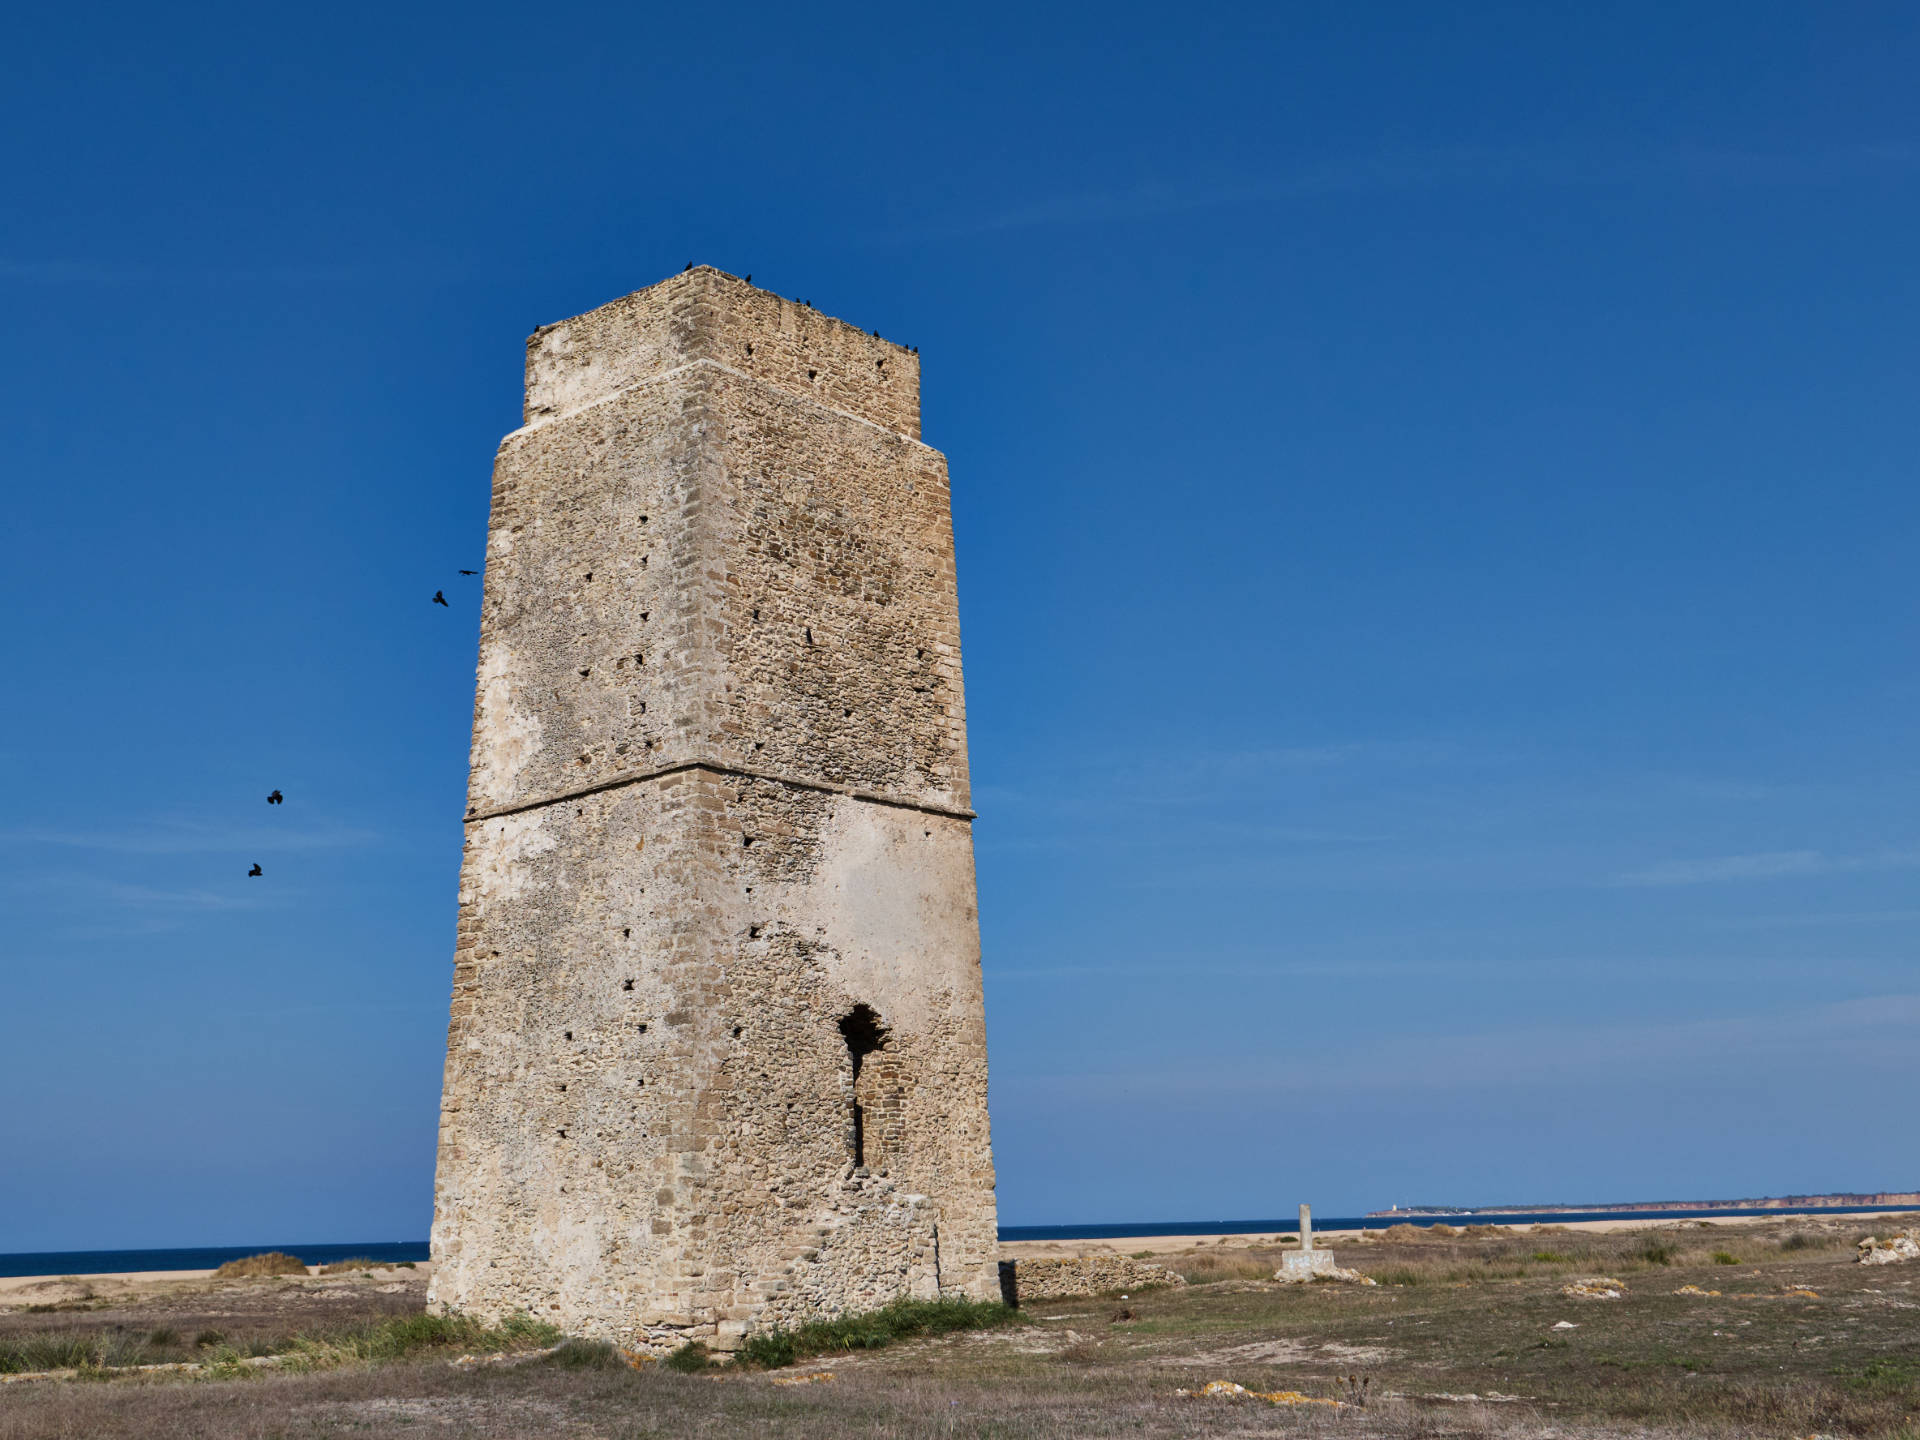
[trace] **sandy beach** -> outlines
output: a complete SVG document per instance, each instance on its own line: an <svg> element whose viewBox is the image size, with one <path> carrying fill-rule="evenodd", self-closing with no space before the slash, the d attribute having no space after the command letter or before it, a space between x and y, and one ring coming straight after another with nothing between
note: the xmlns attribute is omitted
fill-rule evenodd
<svg viewBox="0 0 1920 1440"><path fill-rule="evenodd" d="M216 1273L211 1269L52 1274L33 1276L0 1277L0 1308L12 1309L41 1304L65 1304L84 1299L111 1300L134 1297L170 1285L208 1280ZM411 1272L388 1266L377 1266L363 1273L388 1280L407 1274L431 1275L431 1262L418 1262ZM319 1277L320 1266L308 1266L308 1277Z"/></svg>

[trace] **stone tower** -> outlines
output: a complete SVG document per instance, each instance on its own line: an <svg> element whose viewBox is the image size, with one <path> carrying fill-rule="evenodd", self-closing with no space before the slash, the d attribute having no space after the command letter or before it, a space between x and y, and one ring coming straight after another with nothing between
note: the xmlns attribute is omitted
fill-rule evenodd
<svg viewBox="0 0 1920 1440"><path fill-rule="evenodd" d="M920 1296L997 1296L996 1224L952 531L945 459L920 441L917 355L704 266L534 334L527 348L525 424L504 439L495 464L432 1241L434 1304L491 1320L525 1309L572 1332L655 1349L693 1338L727 1350L751 1330Z"/></svg>

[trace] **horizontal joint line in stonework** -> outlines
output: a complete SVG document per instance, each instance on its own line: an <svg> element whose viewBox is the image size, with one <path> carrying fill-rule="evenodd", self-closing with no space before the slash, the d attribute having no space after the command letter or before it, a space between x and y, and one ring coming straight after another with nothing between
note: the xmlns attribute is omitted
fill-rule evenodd
<svg viewBox="0 0 1920 1440"><path fill-rule="evenodd" d="M976 811L861 790L853 787L754 770L698 759L679 762L656 770L625 775L563 793L465 816L465 824L478 823L563 803L613 789L643 783L690 770L704 770L733 777L762 780L791 787L844 796L865 802L966 820L977 818Z"/></svg>
<svg viewBox="0 0 1920 1440"><path fill-rule="evenodd" d="M708 367L812 405L819 409L880 431L937 454L937 450L921 439L890 428L866 417L828 405L811 396L779 386L763 377L755 376L718 361L702 357L654 374L642 377L585 403L530 421L503 437L502 444L582 413L646 386L662 382L695 368Z"/></svg>

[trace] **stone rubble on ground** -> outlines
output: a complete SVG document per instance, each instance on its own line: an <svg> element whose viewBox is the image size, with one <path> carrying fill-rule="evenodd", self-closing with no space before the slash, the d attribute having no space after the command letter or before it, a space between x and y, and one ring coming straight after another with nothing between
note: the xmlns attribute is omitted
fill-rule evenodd
<svg viewBox="0 0 1920 1440"><path fill-rule="evenodd" d="M1618 1300L1624 1297L1627 1288L1621 1280L1607 1277L1592 1277L1574 1281L1562 1287L1561 1294L1571 1298L1610 1300Z"/></svg>
<svg viewBox="0 0 1920 1440"><path fill-rule="evenodd" d="M1269 1392L1255 1391L1235 1382L1215 1380L1196 1390L1178 1389L1174 1392L1177 1397L1192 1398L1244 1397L1264 1400L1277 1405L1319 1405L1334 1408L1347 1408L1342 1401L1308 1396L1300 1392L1288 1390Z"/></svg>
<svg viewBox="0 0 1920 1440"><path fill-rule="evenodd" d="M1864 1264L1891 1264L1920 1259L1920 1229L1898 1232L1884 1239L1869 1236L1859 1242L1858 1262Z"/></svg>

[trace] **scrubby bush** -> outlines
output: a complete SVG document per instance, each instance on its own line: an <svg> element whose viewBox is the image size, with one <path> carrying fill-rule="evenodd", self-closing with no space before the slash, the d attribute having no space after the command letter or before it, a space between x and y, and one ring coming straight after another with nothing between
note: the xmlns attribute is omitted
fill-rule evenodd
<svg viewBox="0 0 1920 1440"><path fill-rule="evenodd" d="M998 1302L979 1302L962 1299L919 1300L902 1299L878 1310L807 1323L790 1330L774 1329L750 1336L736 1358L740 1364L756 1368L779 1368L814 1355L880 1348L898 1340L957 1331L989 1328L1018 1321L1018 1312Z"/></svg>
<svg viewBox="0 0 1920 1440"><path fill-rule="evenodd" d="M1638 1257L1650 1264L1665 1266L1673 1264L1678 1252L1672 1244L1657 1238L1650 1237L1639 1247Z"/></svg>
<svg viewBox="0 0 1920 1440"><path fill-rule="evenodd" d="M706 1370L711 1362L706 1348L701 1342L693 1341L683 1345L668 1355L663 1362L666 1369L685 1374L694 1374Z"/></svg>
<svg viewBox="0 0 1920 1440"><path fill-rule="evenodd" d="M253 1255L224 1263L214 1271L214 1278L241 1278L296 1275L305 1276L308 1272L305 1263L293 1256L277 1251Z"/></svg>
<svg viewBox="0 0 1920 1440"><path fill-rule="evenodd" d="M546 1363L568 1369L583 1370L606 1370L630 1368L628 1361L612 1343L574 1338L561 1342L546 1358Z"/></svg>

